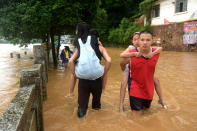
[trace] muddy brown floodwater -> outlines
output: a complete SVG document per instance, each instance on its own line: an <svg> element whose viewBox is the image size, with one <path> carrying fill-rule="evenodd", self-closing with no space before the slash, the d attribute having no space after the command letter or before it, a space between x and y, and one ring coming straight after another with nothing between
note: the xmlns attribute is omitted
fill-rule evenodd
<svg viewBox="0 0 197 131"><path fill-rule="evenodd" d="M135 115L130 110L128 95L126 92L124 105L126 111L122 113L118 112L119 102L119 97L120 83L122 78L122 74L119 65L120 60L119 55L123 49L119 48L107 48L108 52L112 58L112 65L109 72L108 81L106 89L106 93L102 96L102 110L96 111L91 109L91 99L90 102L86 118L80 120L77 116L77 84L75 88L75 98L65 98L64 96L68 94L69 88L70 70L54 69L49 69L49 80L47 86L48 99L44 103L43 107L44 115L44 126L46 131L102 131L131 131L129 130L145 131L197 131L197 52L190 53L188 52L175 52L163 51L159 59L156 70L156 74L159 78L163 90L164 98L169 107L168 110L162 109L160 105L156 103L159 97L155 94L150 110L143 111L141 115ZM20 76L20 71L25 67L32 66L33 60L29 58L32 57L32 47L26 48L21 48L7 44L5 45L0 45L0 84L1 82L0 91L0 115L4 112L11 100L15 95L18 90L18 83ZM21 54L21 58L17 60L16 56L17 52ZM10 58L10 53L14 52L14 58ZM27 51L27 55L24 55L24 51Z"/></svg>
<svg viewBox="0 0 197 131"><path fill-rule="evenodd" d="M0 115L4 112L10 102L16 94L17 90L18 92L19 86L20 72L24 67L28 67L32 65L33 63L33 59L30 59L33 57L32 48L33 46L31 45L26 48L20 48L17 46L16 46L9 44L0 44L0 85L1 83L0 90ZM19 60L16 55L16 54L20 54L21 58ZM13 53L13 58L10 58L10 53ZM27 55L24 54L24 52L27 52Z"/></svg>
<svg viewBox="0 0 197 131"><path fill-rule="evenodd" d="M69 89L70 70L61 70L49 69L49 80L47 86L48 100L43 104L44 116L44 126L46 131L132 131L182 131L197 131L197 58L197 53L163 51L159 59L156 70L156 74L159 78L163 90L164 98L169 108L166 110L161 107L157 102L159 97L155 94L152 104L150 109L142 112L142 114L138 115L133 114L130 110L128 95L126 95L125 104L125 112L121 113L118 111L119 103L119 97L120 83L122 78L122 74L119 65L120 60L119 55L123 49L119 48L107 48L108 52L112 58L112 65L109 72L106 93L102 97L101 104L102 102L102 110L96 111L91 109L91 98L89 103L89 107L86 118L80 120L77 116L77 84L75 87L75 98L66 98L63 96L68 95Z"/></svg>

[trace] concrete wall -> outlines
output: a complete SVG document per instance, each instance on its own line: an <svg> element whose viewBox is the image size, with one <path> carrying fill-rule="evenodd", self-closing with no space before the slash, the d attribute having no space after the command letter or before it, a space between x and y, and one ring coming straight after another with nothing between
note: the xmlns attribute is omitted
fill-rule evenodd
<svg viewBox="0 0 197 131"><path fill-rule="evenodd" d="M32 86L25 86L19 89L19 90L14 98L9 105L7 109L0 118L0 130L3 131L35 131L37 130L36 123L36 114L33 106L34 104L36 105L35 101L36 101L35 89L35 85L30 85Z"/></svg>
<svg viewBox="0 0 197 131"><path fill-rule="evenodd" d="M43 100L47 100L46 89L46 83L48 79L48 63L46 59L46 54L44 49L42 45L37 45L33 47L34 51L34 57L35 63L32 67L26 68L24 68L21 72L20 84L20 88L13 100L11 102L6 110L0 118L0 131L42 131L44 130L43 121L43 111L42 106Z"/></svg>
<svg viewBox="0 0 197 131"><path fill-rule="evenodd" d="M162 0L154 4L160 4L160 16L155 18L152 18L151 24L154 25L163 25L164 23L164 18L168 20L170 22L181 22L186 21L197 20L197 17L192 17L193 14L196 10L197 12L197 0L188 0L187 9L187 11L178 13L175 13L175 4L176 0Z"/></svg>
<svg viewBox="0 0 197 131"><path fill-rule="evenodd" d="M42 64L43 68L42 69L42 75L41 79L42 77L42 83L43 81L42 85L43 99L44 100L48 99L47 98L47 91L46 86L48 79L48 64L47 51L46 51L44 46L42 45L43 46L39 45L34 45L33 48L34 60L34 64Z"/></svg>
<svg viewBox="0 0 197 131"><path fill-rule="evenodd" d="M183 44L184 24L184 23L178 23L174 24L164 25L156 26L152 26L151 28L151 32L153 32L154 36L154 45L158 46L162 46L164 50L182 51L197 51L197 44L189 45L187 45Z"/></svg>

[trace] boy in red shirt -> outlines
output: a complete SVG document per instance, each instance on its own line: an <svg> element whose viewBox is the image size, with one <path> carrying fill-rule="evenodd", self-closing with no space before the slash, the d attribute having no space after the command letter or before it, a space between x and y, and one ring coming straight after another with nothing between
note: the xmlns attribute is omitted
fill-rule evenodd
<svg viewBox="0 0 197 131"><path fill-rule="evenodd" d="M151 44L153 43L152 34L151 32L143 31L145 32L141 32L140 35L139 48L134 49L129 52L140 52L141 56L142 57L132 57L122 63L121 66L125 67L125 64L129 63L130 60L131 62L130 68L131 72L131 80L132 78L130 89L130 93L129 91L130 97L130 103L131 109L135 111L139 111L143 109L144 108L149 108L151 104L153 96L154 90L154 73L157 61L159 57L159 54L154 55L152 58L148 58L148 57L154 50L155 49L151 48Z"/></svg>

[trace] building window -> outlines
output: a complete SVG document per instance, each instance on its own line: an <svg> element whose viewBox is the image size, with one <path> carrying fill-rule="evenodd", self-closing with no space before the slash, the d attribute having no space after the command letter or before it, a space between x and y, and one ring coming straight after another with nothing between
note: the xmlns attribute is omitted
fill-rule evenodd
<svg viewBox="0 0 197 131"><path fill-rule="evenodd" d="M154 6L153 7L152 14L152 18L159 17L160 15L160 5L159 4Z"/></svg>
<svg viewBox="0 0 197 131"><path fill-rule="evenodd" d="M176 0L176 12L175 10L176 13L183 12L187 11L187 0Z"/></svg>

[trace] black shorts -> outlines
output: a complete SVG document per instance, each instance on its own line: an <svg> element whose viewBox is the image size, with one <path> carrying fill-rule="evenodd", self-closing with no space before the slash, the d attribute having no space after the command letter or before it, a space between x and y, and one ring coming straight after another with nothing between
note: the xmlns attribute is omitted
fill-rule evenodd
<svg viewBox="0 0 197 131"><path fill-rule="evenodd" d="M145 108L149 108L151 104L152 100L143 99L131 96L130 97L130 104L131 110L134 110L139 111Z"/></svg>

